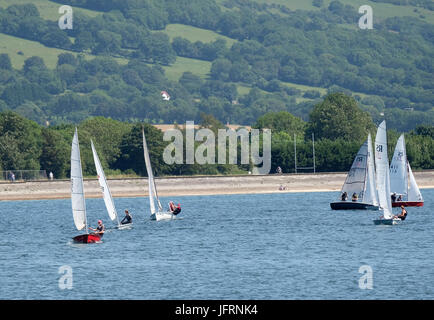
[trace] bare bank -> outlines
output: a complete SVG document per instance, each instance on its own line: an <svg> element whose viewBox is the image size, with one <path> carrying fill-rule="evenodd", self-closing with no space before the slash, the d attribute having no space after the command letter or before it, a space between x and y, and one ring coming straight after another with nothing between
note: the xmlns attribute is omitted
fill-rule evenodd
<svg viewBox="0 0 434 320"><path fill-rule="evenodd" d="M255 176L251 175L231 176L196 176L156 178L157 189L160 196L204 195L225 194L244 194L267 193L300 192L339 191L344 183L347 173L318 173L316 174L291 174ZM19 200L52 199L70 198L70 180L56 180L50 181L16 182L0 182L0 200ZM142 197L148 195L147 178L132 178L130 179L108 179L109 186L114 197ZM415 178L420 188L434 188L434 170L414 172ZM84 179L86 197L102 197L97 179ZM285 190L279 190L282 186Z"/></svg>

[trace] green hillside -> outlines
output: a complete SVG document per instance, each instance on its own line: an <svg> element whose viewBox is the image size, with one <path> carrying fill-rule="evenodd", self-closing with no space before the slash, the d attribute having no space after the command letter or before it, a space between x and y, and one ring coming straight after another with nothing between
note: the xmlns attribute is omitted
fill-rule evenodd
<svg viewBox="0 0 434 320"><path fill-rule="evenodd" d="M236 41L236 40L219 34L213 31L182 24L168 24L164 30L164 31L169 37L172 41L176 37L182 37L187 39L192 42L201 41L205 43L211 42L216 40L220 38L225 40L230 48Z"/></svg>
<svg viewBox="0 0 434 320"><path fill-rule="evenodd" d="M10 5L31 3L35 5L38 9L40 13L41 17L48 20L57 21L61 15L58 12L61 5L58 3L47 0L0 0L0 8L6 8L10 6ZM72 5L73 12L77 12L85 14L89 16L94 17L101 14L101 12L86 9L77 7ZM66 2L63 4L68 5L68 3Z"/></svg>
<svg viewBox="0 0 434 320"><path fill-rule="evenodd" d="M326 0L322 1L300 0L109 0L104 2L87 0L72 0L68 2L74 9L74 30L60 30L57 25L58 9L64 2L43 0L0 0L0 67L6 70L0 78L0 110L9 109L15 110L41 123L79 122L89 116L100 115L131 121L140 119L157 123L175 121L198 120L201 112L211 113L220 120L249 125L266 112L288 111L306 120L314 105L329 92L343 92L354 97L362 109L368 111L376 122L385 116L392 127L409 131L419 124L434 124L434 90L432 81L434 48L433 37L434 12L428 0L408 0L406 5L396 5L396 0ZM374 30L362 31L358 28L358 6L370 4L374 11ZM173 98L168 103L155 102L161 90L169 90Z"/></svg>
<svg viewBox="0 0 434 320"><path fill-rule="evenodd" d="M373 9L374 17L382 19L386 18L407 16L419 18L423 15L423 19L430 23L434 23L434 12L425 8L412 5L397 5L392 3L376 2L368 0L340 0L341 3L350 5L356 8L358 8L363 5L370 5ZM275 5L279 5L284 6L292 10L300 10L317 11L330 5L333 0L322 0L323 3L321 7L314 6L311 0L251 0L254 2L262 4L266 4L270 6ZM226 0L216 0L222 7L228 1ZM275 8L273 12L282 12Z"/></svg>

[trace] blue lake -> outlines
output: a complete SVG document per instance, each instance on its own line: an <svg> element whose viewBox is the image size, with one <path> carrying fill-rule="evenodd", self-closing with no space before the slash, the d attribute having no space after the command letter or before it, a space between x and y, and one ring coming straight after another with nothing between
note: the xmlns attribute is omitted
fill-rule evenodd
<svg viewBox="0 0 434 320"><path fill-rule="evenodd" d="M147 198L116 198L115 203L119 213L128 208L133 216L134 226L129 230L115 230L106 213L102 199L87 199L88 223L95 228L97 219L102 219L109 230L105 233L102 243L85 245L72 244L71 238L79 233L73 223L70 200L12 201L0 201L1 220L0 225L0 299L434 299L434 189L423 189L425 207L408 209L407 221L398 226L375 226L372 221L381 214L377 211L332 211L328 203L338 198L337 192L201 196L179 197L173 200L181 202L183 209L177 220L157 222L149 220L149 204ZM364 276L358 269L365 264L372 269L372 289L360 289L358 280ZM58 271L61 266L69 266L72 271L72 289L60 289L59 280L64 275ZM170 199L162 197L162 203L166 204Z"/></svg>

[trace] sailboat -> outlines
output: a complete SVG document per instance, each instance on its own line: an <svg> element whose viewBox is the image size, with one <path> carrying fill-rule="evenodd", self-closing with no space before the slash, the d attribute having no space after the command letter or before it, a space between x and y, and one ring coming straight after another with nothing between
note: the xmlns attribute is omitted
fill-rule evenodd
<svg viewBox="0 0 434 320"><path fill-rule="evenodd" d="M117 221L117 228L121 228L124 226L120 224L116 209L105 175L100 161L94 145L91 139L91 146L95 165L99 184L102 192L104 201L109 217L113 222Z"/></svg>
<svg viewBox="0 0 434 320"><path fill-rule="evenodd" d="M395 218L392 212L392 208L390 192L390 187L389 164L387 150L387 139L386 124L385 120L378 126L377 133L375 143L375 153L376 173L377 187L380 207L383 212L383 216L378 219L374 220L374 224L378 225L380 224L384 224L391 225L396 224L402 219Z"/></svg>
<svg viewBox="0 0 434 320"><path fill-rule="evenodd" d="M157 220L155 221L175 219L175 215L168 211L164 211L161 204L160 200L159 200L155 183L151 165L149 154L145 136L143 128L142 130L143 142L144 156L148 177L148 191L149 195L151 216L150 215L151 220Z"/></svg>
<svg viewBox="0 0 434 320"><path fill-rule="evenodd" d="M391 192L395 195L392 199L392 207L398 207L402 205L407 206L423 206L424 202L408 161L406 151L404 135L403 133L399 138L396 145L390 168L390 174Z"/></svg>
<svg viewBox="0 0 434 320"><path fill-rule="evenodd" d="M70 174L71 178L71 198L73 218L77 230L86 230L86 234L79 235L73 238L74 242L83 243L93 243L99 241L103 235L103 233L89 233L87 221L84 188L80 153L77 129L76 128L72 143L71 154L71 170Z"/></svg>
<svg viewBox="0 0 434 320"><path fill-rule="evenodd" d="M369 209L374 210L378 210L379 208L375 183L375 170L372 149L371 135L369 134L367 139L358 152L349 171L341 191L339 201L330 203L331 208L334 210ZM352 197L353 193L357 195L357 200L348 199L348 197Z"/></svg>

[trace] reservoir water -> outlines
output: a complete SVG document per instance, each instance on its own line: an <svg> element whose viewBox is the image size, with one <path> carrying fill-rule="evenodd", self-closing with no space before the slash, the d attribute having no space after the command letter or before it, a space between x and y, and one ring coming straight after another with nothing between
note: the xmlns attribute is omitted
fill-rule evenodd
<svg viewBox="0 0 434 320"><path fill-rule="evenodd" d="M339 197L337 192L246 195L191 196L174 198L175 203L181 202L183 210L178 220L158 222L149 220L149 204L147 198L115 198L115 203L122 219L124 209L129 209L133 216L133 228L128 230L115 230L106 212L102 198L86 200L89 225L95 227L98 219L102 219L107 229L101 243L85 245L72 244L71 238L79 233L73 223L70 200L12 201L0 201L0 299L434 299L434 189L423 189L425 206L421 208L408 208L408 220L397 226L375 226L372 221L381 214L377 211L331 211L329 203ZM168 198L162 198L162 202L167 207ZM63 287L64 283L69 283L70 289ZM66 274L72 281L65 282Z"/></svg>

